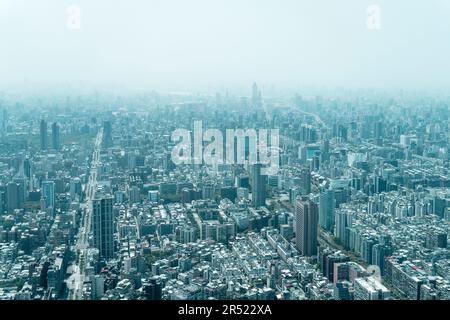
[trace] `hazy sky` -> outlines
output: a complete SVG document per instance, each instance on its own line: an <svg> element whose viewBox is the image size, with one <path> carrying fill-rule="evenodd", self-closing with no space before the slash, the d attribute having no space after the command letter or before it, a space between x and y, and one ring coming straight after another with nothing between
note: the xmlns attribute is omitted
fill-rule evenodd
<svg viewBox="0 0 450 320"><path fill-rule="evenodd" d="M92 86L109 85L162 89L167 88L185 89L220 86L248 86L252 81L279 86L299 87L303 85L357 87L415 88L430 89L450 87L450 0L401 0L377 1L355 0L144 0L0 0L0 88L25 83L54 85L64 83ZM369 30L366 25L367 15L366 8L372 4L378 4L381 9L381 30ZM81 30L69 30L66 25L68 16L66 8L74 3L81 8Z"/></svg>

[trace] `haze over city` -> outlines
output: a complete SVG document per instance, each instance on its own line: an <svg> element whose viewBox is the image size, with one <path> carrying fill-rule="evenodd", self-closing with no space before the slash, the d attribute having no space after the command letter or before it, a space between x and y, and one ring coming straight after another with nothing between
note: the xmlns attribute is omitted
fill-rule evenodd
<svg viewBox="0 0 450 320"><path fill-rule="evenodd" d="M316 87L357 89L366 88L440 91L450 86L449 40L450 24L450 4L444 0L416 1L382 1L351 0L344 3L338 1L258 0L241 1L235 0L191 0L112 1L0 0L0 7L0 88L38 89L43 90L97 88L132 89L213 92L220 89L242 90L255 80L263 87L287 88L296 90ZM368 6L379 5L381 22L379 31L367 28ZM80 8L80 30L67 29L68 9L71 4Z"/></svg>

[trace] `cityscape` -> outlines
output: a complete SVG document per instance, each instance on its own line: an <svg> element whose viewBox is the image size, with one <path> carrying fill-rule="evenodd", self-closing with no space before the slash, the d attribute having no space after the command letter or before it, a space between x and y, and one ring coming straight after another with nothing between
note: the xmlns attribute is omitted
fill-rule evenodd
<svg viewBox="0 0 450 320"><path fill-rule="evenodd" d="M450 298L450 265L448 243L450 213L449 128L449 100L404 98L395 100L384 97L332 99L297 95L285 100L267 100L255 83L248 98L224 95L197 97L153 94L135 101L104 102L109 96L88 96L62 102L47 108L27 110L22 105L1 111L0 258L0 298L5 299L98 299L201 300L205 299L238 300L376 300L387 299L438 300ZM244 152L244 164L216 160L212 165L191 163L175 165L171 158L176 142L170 138L176 127L191 130L198 119L204 126L224 131L228 128L244 128L248 134L235 140ZM269 175L262 175L262 164L249 162L252 128L279 129L278 169ZM132 107L117 107L123 103ZM206 150L208 142L200 144Z"/></svg>
<svg viewBox="0 0 450 320"><path fill-rule="evenodd" d="M413 5L407 18L400 3L349 1L348 8L328 1L329 11L311 2L286 0L282 7L268 0L260 4L216 1L137 1L134 8L121 4L104 14L105 0L83 1L70 5L40 1L41 5L5 0L0 5L0 38L7 40L0 51L0 300L36 300L272 301L450 300L450 113L448 41L437 34L449 32L450 7L439 0L430 0L434 6ZM268 303L253 309L271 313ZM411 18L419 28L406 27ZM179 312L190 313L189 304Z"/></svg>

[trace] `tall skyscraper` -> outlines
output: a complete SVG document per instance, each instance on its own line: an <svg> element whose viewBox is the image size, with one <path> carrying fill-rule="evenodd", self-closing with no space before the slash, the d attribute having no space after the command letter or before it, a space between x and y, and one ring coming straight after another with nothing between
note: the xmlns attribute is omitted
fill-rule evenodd
<svg viewBox="0 0 450 320"><path fill-rule="evenodd" d="M114 252L114 240L113 233L114 235L113 220L113 197L105 195L97 195L95 199L93 199L91 203L92 207L92 226L93 232L94 246L99 250L100 256L104 258L109 259L113 258Z"/></svg>
<svg viewBox="0 0 450 320"><path fill-rule="evenodd" d="M41 150L47 150L48 148L48 144L47 127L47 123L45 120L41 120L40 125L40 144Z"/></svg>
<svg viewBox="0 0 450 320"><path fill-rule="evenodd" d="M301 171L301 184L300 189L301 187L301 193L304 195L309 195L307 194L311 193L311 172L309 168L303 168Z"/></svg>
<svg viewBox="0 0 450 320"><path fill-rule="evenodd" d="M19 199L20 185L14 182L11 182L7 184L7 208L9 213L12 213L16 208L17 210L20 206Z"/></svg>
<svg viewBox="0 0 450 320"><path fill-rule="evenodd" d="M23 171L25 176L29 179L32 177L32 163L30 159L31 158L25 158L23 162Z"/></svg>
<svg viewBox="0 0 450 320"><path fill-rule="evenodd" d="M25 201L26 195L26 190L27 182L22 169L20 169L19 173L13 178L12 182L16 183L18 186L18 195L17 193L18 208L22 208Z"/></svg>
<svg viewBox="0 0 450 320"><path fill-rule="evenodd" d="M42 197L46 199L46 207L49 208L49 207L54 208L55 202L55 183L52 181L43 181L42 184Z"/></svg>
<svg viewBox="0 0 450 320"><path fill-rule="evenodd" d="M296 228L296 234L295 238L296 244L297 249L305 256L312 256L317 255L318 237L318 208L316 204L307 197L303 197L297 200L296 205L296 212L295 216Z"/></svg>
<svg viewBox="0 0 450 320"><path fill-rule="evenodd" d="M258 87L256 83L253 83L252 90L252 103L253 107L258 108L262 107L262 96L261 92L258 88Z"/></svg>
<svg viewBox="0 0 450 320"><path fill-rule="evenodd" d="M4 191L0 191L0 215L3 214L4 211L6 207L6 192Z"/></svg>
<svg viewBox="0 0 450 320"><path fill-rule="evenodd" d="M112 125L110 121L104 121L103 126L103 139L102 143L104 148L108 148L113 146L112 131Z"/></svg>
<svg viewBox="0 0 450 320"><path fill-rule="evenodd" d="M320 226L324 229L329 231L333 231L334 224L335 220L335 214L334 216L335 208L334 189L325 189L321 191L319 197L319 220Z"/></svg>
<svg viewBox="0 0 450 320"><path fill-rule="evenodd" d="M51 130L52 128L52 148L55 150L59 150L60 148L60 133L59 126L55 121L52 125Z"/></svg>
<svg viewBox="0 0 450 320"><path fill-rule="evenodd" d="M80 199L82 199L82 193L83 195L81 179L77 177L73 179L71 179L69 187L69 192L72 199L74 199L77 197Z"/></svg>
<svg viewBox="0 0 450 320"><path fill-rule="evenodd" d="M128 198L129 196L129 202L132 204L139 203L140 201L140 191L139 187L135 186L131 186L133 187L130 187L128 191L129 191Z"/></svg>
<svg viewBox="0 0 450 320"><path fill-rule="evenodd" d="M266 176L261 175L261 172L262 164L257 163L259 164L254 164L252 167L252 204L254 207L258 207L265 206L266 200Z"/></svg>
<svg viewBox="0 0 450 320"><path fill-rule="evenodd" d="M161 294L162 286L160 282L157 277L151 277L149 281L143 284L143 289L144 295L147 300L161 300Z"/></svg>
<svg viewBox="0 0 450 320"><path fill-rule="evenodd" d="M326 138L323 142L322 147L322 151L321 158L322 156L322 161L325 161L329 160L330 156L330 141L327 139Z"/></svg>

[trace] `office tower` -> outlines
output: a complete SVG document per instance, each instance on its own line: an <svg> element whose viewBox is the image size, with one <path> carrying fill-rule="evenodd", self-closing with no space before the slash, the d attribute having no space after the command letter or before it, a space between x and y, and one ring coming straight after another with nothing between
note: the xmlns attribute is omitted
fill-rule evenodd
<svg viewBox="0 0 450 320"><path fill-rule="evenodd" d="M30 179L32 176L32 171L33 173L32 167L32 163L30 159L29 158L25 158L23 162L23 171L26 178Z"/></svg>
<svg viewBox="0 0 450 320"><path fill-rule="evenodd" d="M335 213L335 208L334 189L325 189L320 192L319 199L319 218L320 226L324 229L328 231L333 231L335 219L334 211Z"/></svg>
<svg viewBox="0 0 450 320"><path fill-rule="evenodd" d="M140 191L139 187L135 186L131 186L133 187L129 188L129 196L128 194L129 202L132 204L139 203L140 201Z"/></svg>
<svg viewBox="0 0 450 320"><path fill-rule="evenodd" d="M12 213L14 210L19 208L19 195L20 189L18 184L13 182L11 182L7 184L7 205L8 213Z"/></svg>
<svg viewBox="0 0 450 320"><path fill-rule="evenodd" d="M343 253L339 251L335 252L334 250L331 250L328 248L321 247L319 247L318 260L322 273L331 283L334 279L334 274L335 270L334 265L340 263L349 261L349 257Z"/></svg>
<svg viewBox="0 0 450 320"><path fill-rule="evenodd" d="M392 253L392 249L390 245L381 244L377 244L373 246L372 251L372 265L375 265L379 267L381 275L384 275L385 271L385 258L391 255Z"/></svg>
<svg viewBox="0 0 450 320"><path fill-rule="evenodd" d="M447 232L443 230L433 229L426 233L425 247L429 249L440 248L447 248Z"/></svg>
<svg viewBox="0 0 450 320"><path fill-rule="evenodd" d="M220 191L220 195L222 199L224 199L226 198L232 201L233 202L236 200L237 196L237 188L235 187L222 187Z"/></svg>
<svg viewBox="0 0 450 320"><path fill-rule="evenodd" d="M134 152L130 152L132 153L128 153L127 158L127 162L129 170L130 169L135 169L137 165L136 162L136 153Z"/></svg>
<svg viewBox="0 0 450 320"><path fill-rule="evenodd" d="M312 201L306 197L301 197L303 198L297 200L296 205L296 211L295 215L296 219L296 235L295 237L297 249L305 256L313 256L317 254L318 238L318 208L316 204Z"/></svg>
<svg viewBox="0 0 450 320"><path fill-rule="evenodd" d="M330 141L327 139L323 141L322 147L322 151L321 155L322 157L322 161L326 161L330 159Z"/></svg>
<svg viewBox="0 0 450 320"><path fill-rule="evenodd" d="M13 178L12 182L16 183L18 186L18 208L23 208L23 205L25 201L26 195L26 191L27 181L23 173L23 171L22 166L18 174Z"/></svg>
<svg viewBox="0 0 450 320"><path fill-rule="evenodd" d="M341 243L345 246L349 245L348 244L349 237L348 228L352 226L352 222L354 218L354 213L351 211L342 210L338 210L335 215L335 228L334 233L335 237L339 239Z"/></svg>
<svg viewBox="0 0 450 320"><path fill-rule="evenodd" d="M103 275L93 275L95 276L91 276L91 298L95 300L101 298L104 294L105 279Z"/></svg>
<svg viewBox="0 0 450 320"><path fill-rule="evenodd" d="M313 126L305 124L302 124L299 134L300 141L307 144L312 143L317 141L317 131Z"/></svg>
<svg viewBox="0 0 450 320"><path fill-rule="evenodd" d="M258 207L265 206L266 200L266 176L261 175L262 164L253 164L251 171L252 169L252 203L253 207Z"/></svg>
<svg viewBox="0 0 450 320"><path fill-rule="evenodd" d="M52 148L55 150L59 150L60 148L60 133L59 126L55 121L52 125L51 129L52 131Z"/></svg>
<svg viewBox="0 0 450 320"><path fill-rule="evenodd" d="M298 187L291 187L289 190L289 202L293 205L295 206L296 200L299 195L301 195L300 188Z"/></svg>
<svg viewBox="0 0 450 320"><path fill-rule="evenodd" d="M384 137L384 125L383 121L378 121L376 122L375 122L373 126L374 126L374 138L379 139Z"/></svg>
<svg viewBox="0 0 450 320"><path fill-rule="evenodd" d="M159 201L159 191L155 190L149 190L148 193L148 201L154 203L158 203Z"/></svg>
<svg viewBox="0 0 450 320"><path fill-rule="evenodd" d="M6 192L4 191L0 191L0 215L3 214L3 213L6 208Z"/></svg>
<svg viewBox="0 0 450 320"><path fill-rule="evenodd" d="M47 123L45 120L41 120L40 125L40 144L41 150L47 150L48 148L48 144L47 127Z"/></svg>
<svg viewBox="0 0 450 320"><path fill-rule="evenodd" d="M162 294L162 286L160 282L157 277L151 277L148 283L143 284L143 291L146 299L149 300L161 300Z"/></svg>
<svg viewBox="0 0 450 320"><path fill-rule="evenodd" d="M95 199L93 199L91 203L92 207L92 225L93 233L94 245L99 251L99 253L102 258L109 259L113 258L114 252L114 235L113 220L113 197L104 195L97 195Z"/></svg>
<svg viewBox="0 0 450 320"><path fill-rule="evenodd" d="M320 170L321 162L321 152L319 151L315 151L312 160L312 166L314 171L318 172Z"/></svg>
<svg viewBox="0 0 450 320"><path fill-rule="evenodd" d="M271 175L267 177L268 181L268 186L271 187L275 188L279 188L280 186L281 181L280 176L276 175Z"/></svg>
<svg viewBox="0 0 450 320"><path fill-rule="evenodd" d="M42 198L45 198L46 200L46 207L49 208L49 207L54 208L55 202L55 183L52 181L46 181L42 182Z"/></svg>
<svg viewBox="0 0 450 320"><path fill-rule="evenodd" d="M215 189L214 185L206 184L202 186L202 199L213 199L215 195Z"/></svg>
<svg viewBox="0 0 450 320"><path fill-rule="evenodd" d="M65 187L65 182L61 177L57 177L53 179L53 180L55 184L55 193L58 194L64 193Z"/></svg>
<svg viewBox="0 0 450 320"><path fill-rule="evenodd" d="M124 203L126 198L126 194L125 191L121 190L118 190L114 192L114 195L115 203L118 204Z"/></svg>
<svg viewBox="0 0 450 320"><path fill-rule="evenodd" d="M382 178L383 177L376 176L375 179L375 193L381 193L387 191L387 180Z"/></svg>
<svg viewBox="0 0 450 320"><path fill-rule="evenodd" d="M112 131L112 125L110 121L105 121L103 124L103 139L102 144L104 148L108 148L113 146Z"/></svg>
<svg viewBox="0 0 450 320"><path fill-rule="evenodd" d="M181 192L181 200L179 200L183 203L191 203L192 199L193 200L191 196L191 190L187 188L183 188Z"/></svg>
<svg viewBox="0 0 450 320"><path fill-rule="evenodd" d="M69 192L72 199L75 199L77 196L81 201L82 199L82 186L81 179L77 177L70 180Z"/></svg>
<svg viewBox="0 0 450 320"><path fill-rule="evenodd" d="M310 192L311 194L311 173L309 168L303 168L300 173L301 183L300 188L303 195L308 195Z"/></svg>
<svg viewBox="0 0 450 320"><path fill-rule="evenodd" d="M260 92L256 83L253 83L252 90L252 104L254 108L258 108L262 106L262 97L261 92Z"/></svg>

